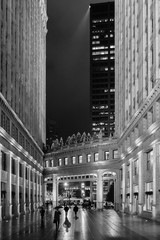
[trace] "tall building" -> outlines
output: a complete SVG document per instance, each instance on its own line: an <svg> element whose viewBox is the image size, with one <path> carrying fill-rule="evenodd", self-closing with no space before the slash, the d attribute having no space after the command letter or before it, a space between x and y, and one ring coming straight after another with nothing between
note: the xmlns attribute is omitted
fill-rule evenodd
<svg viewBox="0 0 160 240"><path fill-rule="evenodd" d="M42 182L43 156L42 147L46 137L46 105L46 68L45 64L46 58L46 23L47 19L46 8L46 0L19 0L15 1L7 0L0 0L0 51L1 55L0 62L0 177L0 219L35 209L42 203Z"/></svg>
<svg viewBox="0 0 160 240"><path fill-rule="evenodd" d="M105 3L93 4L90 5L90 106L91 110L92 132L98 133L101 129L104 135L108 137L113 135L115 130L115 90L114 67L114 57L115 53L114 34L114 1L107 0Z"/></svg>
<svg viewBox="0 0 160 240"><path fill-rule="evenodd" d="M154 219L159 219L160 211L160 151L160 61L160 2L152 0L148 1L134 0L132 1L124 0L122 1L115 1L115 60L115 83L116 81L115 90L116 94L115 98L116 114L116 131L119 138L119 152L122 160L121 173L121 189L122 209L123 211Z"/></svg>

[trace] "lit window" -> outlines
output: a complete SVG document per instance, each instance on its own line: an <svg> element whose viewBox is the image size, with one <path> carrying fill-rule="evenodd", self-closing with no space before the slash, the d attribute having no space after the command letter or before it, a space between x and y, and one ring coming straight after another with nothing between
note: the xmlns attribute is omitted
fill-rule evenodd
<svg viewBox="0 0 160 240"><path fill-rule="evenodd" d="M88 154L87 157L87 162L91 162L91 154Z"/></svg>
<svg viewBox="0 0 160 240"><path fill-rule="evenodd" d="M118 158L118 150L113 150L113 157L114 159Z"/></svg>
<svg viewBox="0 0 160 240"><path fill-rule="evenodd" d="M49 163L48 165L48 161L46 161L46 167L48 167Z"/></svg>
<svg viewBox="0 0 160 240"><path fill-rule="evenodd" d="M109 160L109 151L105 151L104 154L104 160Z"/></svg>
<svg viewBox="0 0 160 240"><path fill-rule="evenodd" d="M94 161L98 161L99 155L99 153L95 153L94 156Z"/></svg>
<svg viewBox="0 0 160 240"><path fill-rule="evenodd" d="M51 161L51 165L53 168L54 165L54 161L52 159Z"/></svg>
<svg viewBox="0 0 160 240"><path fill-rule="evenodd" d="M68 159L69 158L65 157L64 162L65 165L68 165Z"/></svg>
<svg viewBox="0 0 160 240"><path fill-rule="evenodd" d="M82 163L82 155L81 155L79 156L78 157L78 163Z"/></svg>
<svg viewBox="0 0 160 240"><path fill-rule="evenodd" d="M60 167L62 164L62 159L58 159L58 163Z"/></svg>
<svg viewBox="0 0 160 240"><path fill-rule="evenodd" d="M72 157L72 164L75 164L76 162L76 157Z"/></svg>

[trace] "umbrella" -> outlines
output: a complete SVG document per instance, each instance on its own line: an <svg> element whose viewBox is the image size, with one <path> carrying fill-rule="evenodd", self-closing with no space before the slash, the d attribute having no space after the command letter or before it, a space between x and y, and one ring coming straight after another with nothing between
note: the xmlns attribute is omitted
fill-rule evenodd
<svg viewBox="0 0 160 240"><path fill-rule="evenodd" d="M54 209L64 208L60 205L58 207L57 205Z"/></svg>

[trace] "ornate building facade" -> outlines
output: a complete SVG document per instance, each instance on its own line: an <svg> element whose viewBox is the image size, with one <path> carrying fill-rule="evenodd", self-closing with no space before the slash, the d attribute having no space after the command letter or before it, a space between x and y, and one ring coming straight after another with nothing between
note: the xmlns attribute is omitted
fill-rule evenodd
<svg viewBox="0 0 160 240"><path fill-rule="evenodd" d="M116 132L119 139L118 141L119 153L122 161L121 174L122 178L121 185L122 211L155 219L159 219L160 209L160 77L160 23L160 2L155 0L143 1L140 0L136 1L119 0L121 1L116 1L115 8L115 87L116 100L115 104L116 124Z"/></svg>
<svg viewBox="0 0 160 240"><path fill-rule="evenodd" d="M23 213L27 211L36 209L42 202L42 182L43 156L42 147L46 137L45 128L46 109L45 105L46 101L45 97L46 95L46 69L45 65L46 57L46 23L47 19L46 8L46 1L42 0L19 0L15 1L9 0L2 0L0 3L0 50L1 54L0 63L0 194L0 219Z"/></svg>

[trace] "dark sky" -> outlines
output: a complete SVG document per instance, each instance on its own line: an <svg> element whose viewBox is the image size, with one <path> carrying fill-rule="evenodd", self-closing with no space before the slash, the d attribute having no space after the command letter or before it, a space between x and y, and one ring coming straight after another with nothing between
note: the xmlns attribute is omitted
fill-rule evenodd
<svg viewBox="0 0 160 240"><path fill-rule="evenodd" d="M89 87L90 87L89 78L89 4L91 3L106 2L99 0L95 1L83 0L48 0L47 12L48 16L48 21L47 26L48 30L47 37L47 64L46 68L47 74L47 119L51 119L55 121L59 139L61 136L65 139L73 134L86 132L86 133L90 132L91 126L90 122L89 97L90 92Z"/></svg>

